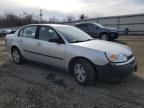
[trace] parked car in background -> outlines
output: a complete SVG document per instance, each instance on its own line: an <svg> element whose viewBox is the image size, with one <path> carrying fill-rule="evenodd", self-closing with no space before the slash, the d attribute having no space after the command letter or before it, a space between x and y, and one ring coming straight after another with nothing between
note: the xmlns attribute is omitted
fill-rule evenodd
<svg viewBox="0 0 144 108"><path fill-rule="evenodd" d="M84 23L80 23L75 25L76 27L82 30L94 38L99 38L103 40L113 40L118 38L119 36L118 30L117 30L113 28L108 28L101 25L97 23L90 22L86 22Z"/></svg>
<svg viewBox="0 0 144 108"><path fill-rule="evenodd" d="M1 29L0 32L0 37L4 37L8 34L13 34L17 31L16 30L8 29Z"/></svg>
<svg viewBox="0 0 144 108"><path fill-rule="evenodd" d="M83 85L92 84L95 80L97 78L102 80L115 81L119 81L125 79L135 71L137 70L137 65L135 57L132 52L130 48L127 46L111 42L100 40L98 40L94 39L84 32L79 29L75 27L66 25L44 24L34 24L32 25L28 25L21 28L12 36L6 36L6 46L9 52L11 53L13 60L16 64L20 64L26 59L44 63L52 65L58 67L62 68L70 72L74 73L75 77L80 84Z"/></svg>

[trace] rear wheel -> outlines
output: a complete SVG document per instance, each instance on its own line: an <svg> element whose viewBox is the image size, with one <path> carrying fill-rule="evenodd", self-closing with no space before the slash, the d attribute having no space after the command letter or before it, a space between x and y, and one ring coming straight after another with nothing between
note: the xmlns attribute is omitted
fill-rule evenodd
<svg viewBox="0 0 144 108"><path fill-rule="evenodd" d="M93 83L94 83L95 79L95 70L92 64L88 61L84 59L80 59L76 61L75 61L72 66L72 70L74 74L74 75L78 82L82 85L89 85Z"/></svg>
<svg viewBox="0 0 144 108"><path fill-rule="evenodd" d="M100 38L101 40L105 40L108 41L110 39L108 35L109 34L104 33L102 34L101 34Z"/></svg>
<svg viewBox="0 0 144 108"><path fill-rule="evenodd" d="M12 51L12 56L14 63L19 64L21 64L23 61L23 55L22 57L21 53L18 48L13 48Z"/></svg>

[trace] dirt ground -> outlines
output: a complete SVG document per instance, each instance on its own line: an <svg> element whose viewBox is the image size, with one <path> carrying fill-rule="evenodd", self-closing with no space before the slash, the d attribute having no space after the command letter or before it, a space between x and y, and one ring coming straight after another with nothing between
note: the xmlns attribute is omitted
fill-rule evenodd
<svg viewBox="0 0 144 108"><path fill-rule="evenodd" d="M139 65L138 72L129 77L126 81L119 83L111 83L98 81L93 85L84 87L79 85L72 76L72 75L61 70L50 66L33 62L27 62L22 65L15 65L9 57L4 47L4 41L0 39L0 108L144 108L144 37L137 36L133 36L129 37L127 36L123 36L114 42L122 43L127 45L131 47L137 58Z"/></svg>

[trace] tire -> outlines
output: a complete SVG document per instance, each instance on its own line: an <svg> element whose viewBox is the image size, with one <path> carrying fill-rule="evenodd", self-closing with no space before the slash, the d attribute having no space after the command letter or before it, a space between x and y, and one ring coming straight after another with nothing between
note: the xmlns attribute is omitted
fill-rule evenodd
<svg viewBox="0 0 144 108"><path fill-rule="evenodd" d="M24 60L22 59L24 59L19 49L17 48L13 48L11 54L12 54L12 58L14 62L14 63L19 65L23 63Z"/></svg>
<svg viewBox="0 0 144 108"><path fill-rule="evenodd" d="M102 33L100 36L101 41L102 40L106 40L106 41L110 40L110 38L108 34L106 33Z"/></svg>
<svg viewBox="0 0 144 108"><path fill-rule="evenodd" d="M79 84L83 86L88 85L90 85L94 83L96 76L96 74L94 73L96 73L94 68L92 64L87 60L83 59L79 59L77 60L73 63L71 68L74 75L76 79L79 83Z"/></svg>

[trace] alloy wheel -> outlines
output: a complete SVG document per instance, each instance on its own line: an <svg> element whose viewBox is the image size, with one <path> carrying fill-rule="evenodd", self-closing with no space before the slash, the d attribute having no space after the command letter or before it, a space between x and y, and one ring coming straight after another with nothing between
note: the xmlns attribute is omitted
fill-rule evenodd
<svg viewBox="0 0 144 108"><path fill-rule="evenodd" d="M86 71L84 67L80 64L79 63L75 65L74 68L74 73L76 77L79 82L84 82L86 79Z"/></svg>
<svg viewBox="0 0 144 108"><path fill-rule="evenodd" d="M108 35L106 34L102 34L101 36L101 40L108 40Z"/></svg>
<svg viewBox="0 0 144 108"><path fill-rule="evenodd" d="M17 50L13 50L12 55L14 62L18 63L20 60L20 54Z"/></svg>

